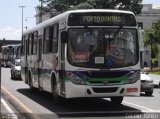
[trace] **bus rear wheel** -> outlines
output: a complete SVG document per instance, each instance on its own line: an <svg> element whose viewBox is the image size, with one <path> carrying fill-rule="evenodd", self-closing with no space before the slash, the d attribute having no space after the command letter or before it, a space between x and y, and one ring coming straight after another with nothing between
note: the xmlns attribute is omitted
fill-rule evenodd
<svg viewBox="0 0 160 119"><path fill-rule="evenodd" d="M110 98L111 100L112 105L113 104L120 105L121 104L123 100L123 96L120 96L116 97L112 97Z"/></svg>

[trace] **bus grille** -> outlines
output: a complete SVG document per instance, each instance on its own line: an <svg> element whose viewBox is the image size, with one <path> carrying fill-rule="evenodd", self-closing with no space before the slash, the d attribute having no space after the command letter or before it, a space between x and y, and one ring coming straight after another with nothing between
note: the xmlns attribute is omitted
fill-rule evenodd
<svg viewBox="0 0 160 119"><path fill-rule="evenodd" d="M92 81L92 80L88 82L91 84L103 84L105 82L103 81ZM119 83L121 83L121 81L108 81L108 84Z"/></svg>
<svg viewBox="0 0 160 119"><path fill-rule="evenodd" d="M113 93L117 91L118 87L114 87L110 88L92 88L95 93Z"/></svg>
<svg viewBox="0 0 160 119"><path fill-rule="evenodd" d="M145 80L141 80L142 83L145 83L147 81Z"/></svg>

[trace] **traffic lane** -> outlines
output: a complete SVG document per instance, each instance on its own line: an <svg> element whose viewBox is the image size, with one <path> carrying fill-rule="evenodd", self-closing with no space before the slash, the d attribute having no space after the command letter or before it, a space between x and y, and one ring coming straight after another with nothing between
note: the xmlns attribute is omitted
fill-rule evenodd
<svg viewBox="0 0 160 119"><path fill-rule="evenodd" d="M25 89L22 90L17 90L21 93L28 97L34 101L35 101L41 105L45 108L49 109L50 111L54 113L59 117L90 117L88 116L95 117L104 117L113 116L111 117L120 116L125 116L127 112L128 113L143 113L137 108L132 107L134 106L129 106L123 105L123 104L119 106L111 104L111 103L109 100L93 98L73 99L66 100L63 104L59 105L56 105L53 103L51 95L45 92L40 93L38 90L38 92L34 92L33 96L28 89L23 90Z"/></svg>
<svg viewBox="0 0 160 119"><path fill-rule="evenodd" d="M101 116L105 116L109 113L118 113L135 112L141 112L141 109L138 108L133 106L134 105L129 105L123 104L118 107L114 105L111 105L110 101L102 99L81 99L71 100L62 105L58 106L53 104L53 102L51 99L51 95L47 93L43 92L39 92L39 91L34 94L33 94L29 91L29 87L21 81L15 81L10 79L9 72L10 74L9 69L3 69L3 79L2 84L5 85L10 92L15 96L34 113L36 113L41 114L39 113L48 114L54 114L54 113L60 116L72 115L79 115L84 116L88 115L92 116L94 112L95 115L100 114ZM9 73L6 75L7 71ZM8 79L7 77L8 75Z"/></svg>
<svg viewBox="0 0 160 119"><path fill-rule="evenodd" d="M39 115L41 117L45 117L45 118L46 119L46 117L81 117L112 117L123 117L127 114L126 113L132 112L131 113L135 112L137 113L141 113L141 111L137 109L132 108L128 106L120 105L121 106L112 105L109 101L102 99L79 99L69 100L65 103L62 104L64 105L54 105L50 94L44 92L42 93L38 92L40 91L31 94L29 90L29 89L22 90L24 91L20 90L18 91L23 94L27 97L36 102L34 105L32 102L33 101L30 101L32 106L36 108L34 109L38 109L38 107L36 105L37 102L39 104L44 108L48 109L53 113L42 112L42 111L38 113L34 110L32 108L28 108L33 112L31 113L36 113L36 116ZM31 106L27 105L26 105L25 101L24 104L27 108ZM20 105L14 104L16 107ZM16 101L15 103L17 103ZM26 112L27 114L27 111Z"/></svg>
<svg viewBox="0 0 160 119"><path fill-rule="evenodd" d="M14 96L16 99L14 99L15 100L20 100L15 103L19 102L24 105L20 107L24 107L28 108L24 110L21 110L22 113L30 113L43 114L41 113L50 114L56 114L60 116L61 115L67 114L71 114L75 115L77 112L78 116L80 113L85 115L87 114L91 115L93 113L98 114L98 113L103 116L104 113L104 117L106 113L113 112L117 113L120 111L124 111L124 112L132 110L133 111L137 111L139 112L140 110L132 108L132 107L122 105L118 107L114 105L111 105L110 101L101 99L83 99L71 100L60 106L54 105L50 94L43 92L41 92L37 91L36 93L32 94L29 89L28 85L26 85L23 81L15 80L10 79L10 69L8 68L2 68L2 86L9 91L12 96L12 99L8 97L10 96L6 97L12 101ZM25 111L28 109L29 111Z"/></svg>
<svg viewBox="0 0 160 119"><path fill-rule="evenodd" d="M3 92L6 97L7 95L7 98L13 102L13 101L17 103L17 102L23 105L20 106L22 107L26 107L26 109L25 110L21 110L21 113L42 113L44 112L49 113L53 113L49 111L49 110L42 107L41 106L24 95L23 95L16 90L20 89L24 89L22 88L29 89L29 86L24 83L23 81L17 80L12 80L10 77L10 68L2 68L2 73L1 84L2 94ZM26 111L27 110L29 111ZM33 110L35 111L32 111Z"/></svg>
<svg viewBox="0 0 160 119"><path fill-rule="evenodd" d="M145 93L141 93L141 96L139 97L134 98L136 97L128 97L124 98L124 102L127 101L125 102L130 102L129 106L130 105L135 104L142 106L141 107L147 108L151 110L153 110L153 112L159 112L160 114L160 89L154 88L154 90L152 96L146 96Z"/></svg>

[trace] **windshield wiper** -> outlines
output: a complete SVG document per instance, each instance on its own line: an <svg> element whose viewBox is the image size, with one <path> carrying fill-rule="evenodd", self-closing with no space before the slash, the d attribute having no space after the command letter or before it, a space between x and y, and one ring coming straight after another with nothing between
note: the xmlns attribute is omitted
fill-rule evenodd
<svg viewBox="0 0 160 119"><path fill-rule="evenodd" d="M123 30L123 25L121 25L123 24L119 25L118 29L115 31L114 36L115 37L122 28Z"/></svg>

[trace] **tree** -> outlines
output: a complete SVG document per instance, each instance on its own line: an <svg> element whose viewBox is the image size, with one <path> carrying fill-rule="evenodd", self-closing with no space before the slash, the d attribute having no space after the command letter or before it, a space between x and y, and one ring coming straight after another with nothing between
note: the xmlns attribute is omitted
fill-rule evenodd
<svg viewBox="0 0 160 119"><path fill-rule="evenodd" d="M51 9L55 9L61 13L70 9L94 9L92 8L99 9L113 9L117 8L115 9L126 10L132 11L136 14L139 14L140 13L143 6L141 4L142 0L38 0L44 3Z"/></svg>
<svg viewBox="0 0 160 119"><path fill-rule="evenodd" d="M39 0L40 2L44 4L51 10L51 9L55 9L59 12L61 13L65 11L66 11L74 6L76 6L80 4L81 3L83 3L87 1L88 0Z"/></svg>
<svg viewBox="0 0 160 119"><path fill-rule="evenodd" d="M156 41L159 45L160 43L160 19L158 22L153 25L153 32L156 39Z"/></svg>
<svg viewBox="0 0 160 119"><path fill-rule="evenodd" d="M74 6L68 9L70 10L83 9L94 9L94 7L90 4L89 4L86 2L79 4L76 6Z"/></svg>
<svg viewBox="0 0 160 119"><path fill-rule="evenodd" d="M160 46L159 48L160 42L160 20L156 23L155 24L151 29L145 29L144 36L144 45L147 46L151 46L151 57L152 61L151 65L155 63L158 59L158 55L160 51Z"/></svg>

